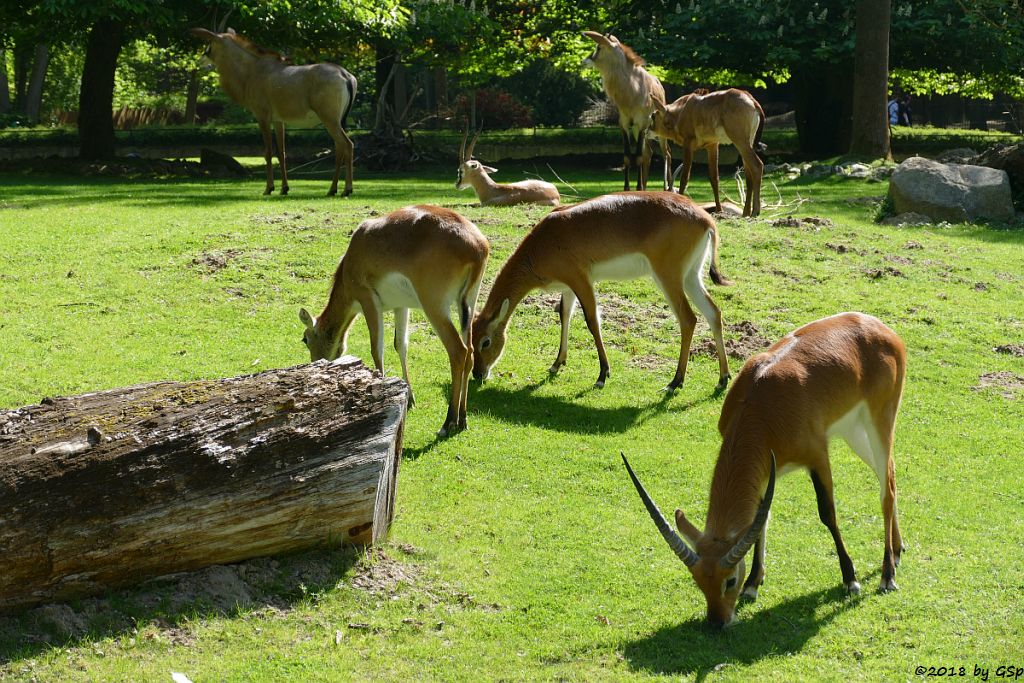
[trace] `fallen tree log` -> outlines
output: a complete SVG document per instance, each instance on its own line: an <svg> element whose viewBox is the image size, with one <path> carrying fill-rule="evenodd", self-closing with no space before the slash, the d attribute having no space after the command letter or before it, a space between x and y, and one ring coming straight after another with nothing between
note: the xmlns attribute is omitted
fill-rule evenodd
<svg viewBox="0 0 1024 683"><path fill-rule="evenodd" d="M244 377L187 383L161 382L64 398L45 399L38 405L0 412L0 612L95 593L155 576L337 542L369 544L384 536L392 518L407 399L405 383L397 378L382 379L351 356Z"/></svg>

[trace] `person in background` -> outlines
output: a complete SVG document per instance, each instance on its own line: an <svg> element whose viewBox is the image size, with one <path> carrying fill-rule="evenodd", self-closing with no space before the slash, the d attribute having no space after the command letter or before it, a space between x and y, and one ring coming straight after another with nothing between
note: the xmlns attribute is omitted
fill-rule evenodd
<svg viewBox="0 0 1024 683"><path fill-rule="evenodd" d="M888 119L890 126L899 124L899 103L896 95L894 92L887 104Z"/></svg>
<svg viewBox="0 0 1024 683"><path fill-rule="evenodd" d="M906 94L899 100L898 107L898 123L901 125L910 127L912 123L910 104L910 94Z"/></svg>

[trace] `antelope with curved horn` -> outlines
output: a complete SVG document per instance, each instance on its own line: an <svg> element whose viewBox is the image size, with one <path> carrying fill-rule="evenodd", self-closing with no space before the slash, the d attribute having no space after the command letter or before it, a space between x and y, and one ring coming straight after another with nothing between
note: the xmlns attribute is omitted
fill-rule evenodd
<svg viewBox="0 0 1024 683"><path fill-rule="evenodd" d="M328 301L320 316L314 318L302 307L298 316L305 326L303 341L309 349L311 360L334 359L345 353L348 331L357 313L363 313L369 329L371 352L376 369L383 373L383 310L395 310L395 344L399 356L404 380L409 383L407 363L409 308L421 309L447 350L451 371L451 390L447 415L438 436L443 437L465 428L468 382L472 366L471 321L489 251L488 241L473 223L453 211L435 206L420 205L402 208L385 216L363 221L353 234L348 249L337 267ZM462 333L456 330L451 317L452 305L457 307ZM410 387L410 405L414 404Z"/></svg>
<svg viewBox="0 0 1024 683"><path fill-rule="evenodd" d="M905 378L906 350L898 335L873 316L854 312L824 318L793 331L763 353L748 359L725 399L719 423L722 444L713 475L704 532L700 531L677 509L674 520L682 538L670 527L622 455L631 479L661 534L691 573L706 598L708 623L720 627L732 622L745 568L743 557L754 546L751 570L742 588L743 595L755 600L764 575L766 525L775 485L776 467L781 474L800 467L808 469L816 495L818 515L834 539L844 584L850 593L860 592L853 564L837 527L828 444L831 437L841 436L875 473L880 483L884 533L880 591L896 590L895 571L904 548L898 522L893 451L894 426Z"/></svg>
<svg viewBox="0 0 1024 683"><path fill-rule="evenodd" d="M582 34L597 43L594 52L583 60L583 64L597 69L601 72L603 88L618 110L624 150L624 190L630 190L630 166L637 168L636 190L646 189L651 153L646 143L653 108L651 98L665 100L664 88L658 79L644 69L645 61L613 35L605 35L592 31L586 31Z"/></svg>
<svg viewBox="0 0 1024 683"><path fill-rule="evenodd" d="M743 216L758 216L761 208L760 194L764 165L755 150L763 146L761 140L765 122L765 115L760 105L750 93L735 88L711 93L701 92L685 95L668 105L656 98L652 99L651 131L660 139L664 161L664 189L671 191L673 186L671 143L675 142L683 148L683 161L676 173L681 171L679 192L684 194L690 177L694 152L701 147L707 151L709 176L714 196L716 211L723 211L719 194L718 149L720 144L734 144L743 161L747 184Z"/></svg>
<svg viewBox="0 0 1024 683"><path fill-rule="evenodd" d="M539 180L527 180L504 184L495 183L490 177L489 173L496 173L497 169L484 165L472 158L474 149L479 136L478 130L467 150L466 144L469 133L467 129L462 140L459 157L460 162L455 189L462 190L473 186L482 206L489 205L502 206L531 203L541 205L559 205L560 193L553 184Z"/></svg>
<svg viewBox="0 0 1024 683"><path fill-rule="evenodd" d="M602 339L594 282L606 279L633 279L644 276L652 277L669 303L680 325L681 343L676 373L666 389L671 392L683 384L696 318L686 297L696 304L708 322L714 337L720 366L719 392L728 384L729 372L723 339L721 312L704 288L703 269L709 260L711 280L720 285L732 284L718 271L718 236L714 219L687 198L666 192L624 192L601 196L578 204L559 207L542 219L525 237L497 275L486 302L474 321L474 377L485 379L505 348L507 327L513 310L530 291L540 288L562 292L559 310L561 333L559 352L549 372L556 373L566 361L569 323L578 300L599 353L600 371L595 387L603 387L609 374L609 365Z"/></svg>
<svg viewBox="0 0 1024 683"><path fill-rule="evenodd" d="M357 82L355 77L342 67L327 62L299 66L291 65L279 54L260 48L229 29L226 33L216 33L200 28L191 28L190 33L209 44L205 56L217 69L221 85L231 98L251 111L257 119L263 140L266 166L266 186L264 194L271 194L274 189L271 126L275 129L282 177L281 194L286 195L289 191L286 164L284 122L306 120L312 113L318 117L335 143L335 171L328 195L336 195L342 163L347 168L343 197L352 193L354 146L345 129L345 120L351 108L356 92Z"/></svg>

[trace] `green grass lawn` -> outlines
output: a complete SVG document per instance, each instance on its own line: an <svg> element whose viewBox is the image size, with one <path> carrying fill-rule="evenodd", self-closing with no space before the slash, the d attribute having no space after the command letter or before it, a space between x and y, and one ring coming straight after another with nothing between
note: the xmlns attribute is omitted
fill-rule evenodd
<svg viewBox="0 0 1024 683"><path fill-rule="evenodd" d="M737 284L709 289L724 312L727 338L744 354L813 319L850 309L874 314L894 328L908 345L909 366L895 449L902 531L908 545L893 594L876 593L883 546L876 477L843 443L832 446L839 524L866 590L856 599L845 596L832 540L817 516L812 484L802 472L779 479L769 533L767 579L757 602L742 606L735 626L721 633L704 628L704 597L655 531L621 466L623 450L664 511L679 507L702 525L718 440L717 364L708 354L692 360L683 389L669 398L659 391L672 376L678 347L677 325L651 281L599 285L612 375L605 390L594 390L598 360L581 315L574 318L568 366L554 379L546 372L559 343L551 296L529 298L514 314L507 349L490 382L470 388L468 431L440 443L433 438L444 417L449 372L442 347L425 321L414 313L409 356L417 407L409 413L395 519L388 542L370 554L335 548L248 563L244 570L202 573L0 619L0 680L169 681L174 670L196 681L557 679L894 680L921 678L916 667L1024 666L1021 427L1024 422L1024 357L994 350L1011 344L1024 351L1024 230L967 225L894 228L871 222L886 185L834 178L785 182L776 177L762 220L721 220L722 268ZM0 409L36 403L41 399L151 381L226 377L305 362L298 308L321 309L334 268L359 220L408 204L430 201L455 208L474 221L493 243L484 287L544 208L482 208L454 188L454 167L397 175L357 174L353 197L327 198L327 179L295 177L289 197L261 197L262 181L115 181L0 174ZM584 198L619 188L619 173L551 165ZM502 166L505 181L536 173L553 180L546 165ZM349 351L369 360L366 326L357 320ZM697 171L690 188L698 201L710 198L706 175ZM389 344L384 355L389 374L398 374L398 358ZM703 320L694 344L708 342Z"/></svg>

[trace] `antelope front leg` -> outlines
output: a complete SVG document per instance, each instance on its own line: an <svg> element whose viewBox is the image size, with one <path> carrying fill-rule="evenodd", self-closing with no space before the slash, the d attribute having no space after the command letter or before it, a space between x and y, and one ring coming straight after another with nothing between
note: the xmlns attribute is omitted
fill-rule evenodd
<svg viewBox="0 0 1024 683"><path fill-rule="evenodd" d="M278 159L282 174L282 184L281 195L283 196L288 194L289 189L287 175L285 143L284 125L280 122L275 122L275 127L278 150Z"/></svg>
<svg viewBox="0 0 1024 683"><path fill-rule="evenodd" d="M663 189L672 193L674 181L672 170L672 161L670 143L667 139L663 139L661 144L664 163L663 176Z"/></svg>
<svg viewBox="0 0 1024 683"><path fill-rule="evenodd" d="M829 529L836 547L844 584L850 594L858 594L862 588L856 578L854 566L843 541L837 525L833 494L833 483L827 453L820 460L825 464L810 473L816 496L820 521Z"/></svg>
<svg viewBox="0 0 1024 683"><path fill-rule="evenodd" d="M562 292L560 301L557 307L561 329L560 344L557 356L554 362L549 369L549 373L556 374L566 362L567 352L568 333L571 319L575 310L576 298L572 291Z"/></svg>
<svg viewBox="0 0 1024 683"><path fill-rule="evenodd" d="M603 344L600 326L600 319L594 292L590 282L581 283L572 289L578 299L588 327L594 339L599 358L600 370L598 379L595 383L595 388L603 388L610 373L610 368L605 349Z"/></svg>
<svg viewBox="0 0 1024 683"><path fill-rule="evenodd" d="M274 179L272 165L272 138L271 127L269 121L259 121L259 126L264 146L264 155L266 167L266 185L264 195L270 195L274 189Z"/></svg>
<svg viewBox="0 0 1024 683"><path fill-rule="evenodd" d="M638 190L646 190L652 156L652 151L650 147L647 143L647 129L639 131L636 153L638 168Z"/></svg>
<svg viewBox="0 0 1024 683"><path fill-rule="evenodd" d="M395 309L395 329L394 346L399 356L403 377L407 384L408 388L408 404L409 408L415 407L415 400L409 377L407 361L409 308L402 308L400 309Z"/></svg>
<svg viewBox="0 0 1024 683"><path fill-rule="evenodd" d="M631 152L629 132L625 129L621 129L623 141L623 160L624 182L623 191L630 191L630 173L629 171L631 163L630 156Z"/></svg>
<svg viewBox="0 0 1024 683"><path fill-rule="evenodd" d="M708 159L708 170L710 182L713 192L715 203L715 209L717 213L721 213L723 209L720 198L719 181L719 171L718 164L719 152L718 145L714 144L706 148Z"/></svg>

